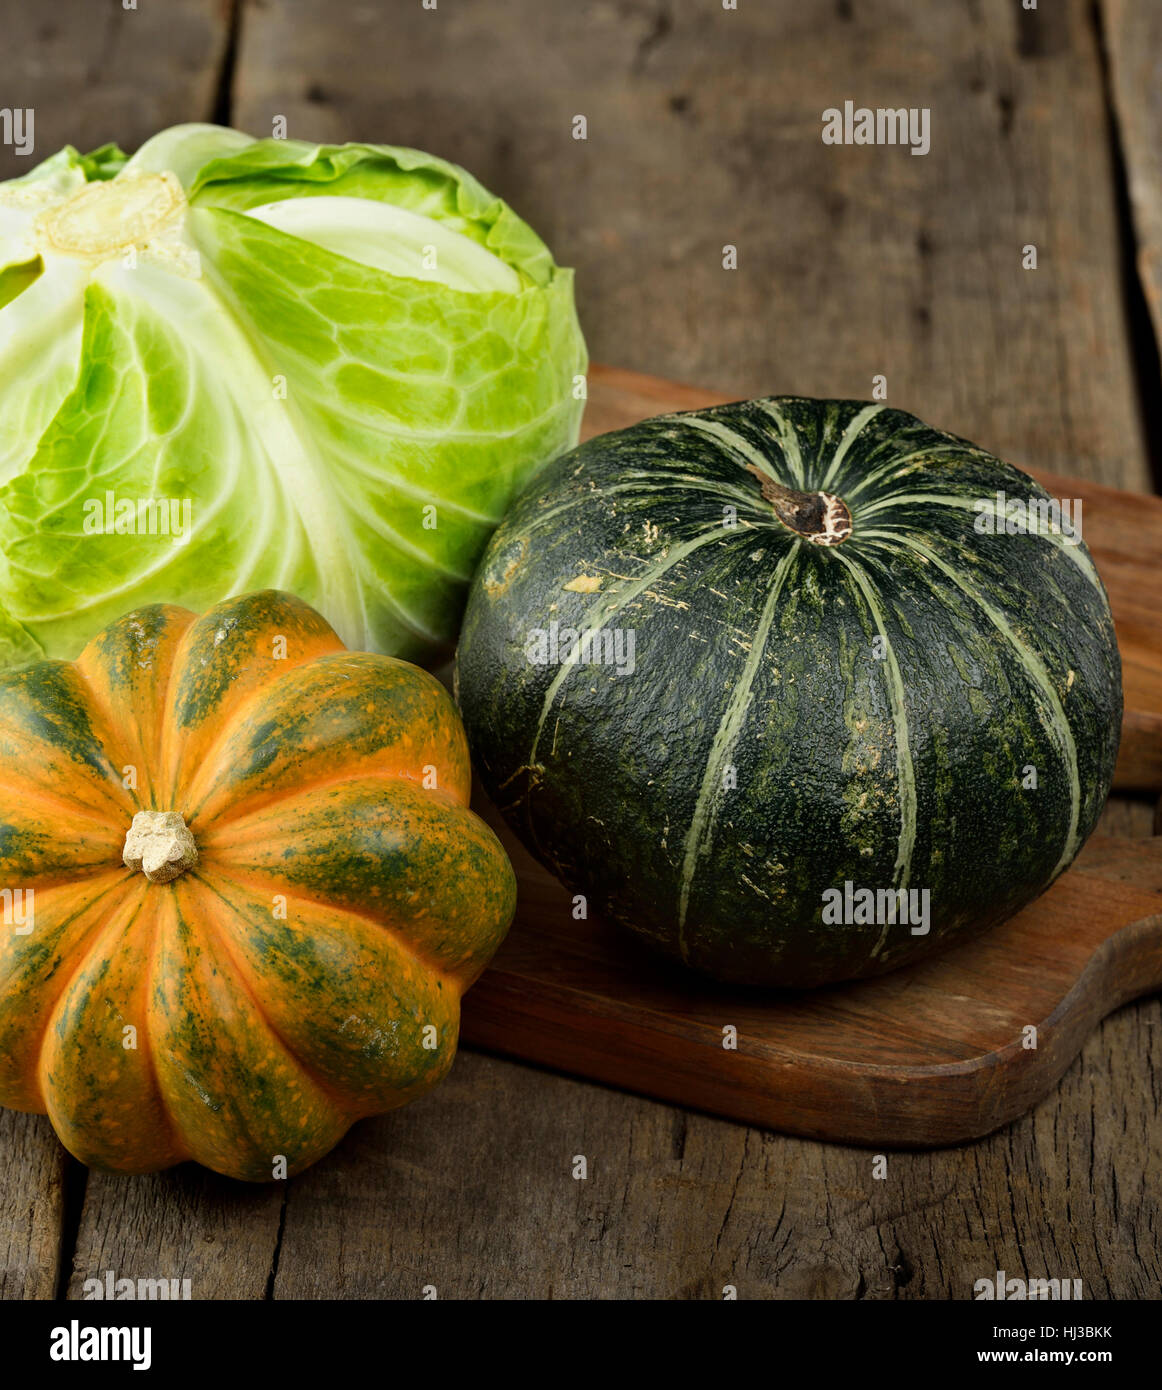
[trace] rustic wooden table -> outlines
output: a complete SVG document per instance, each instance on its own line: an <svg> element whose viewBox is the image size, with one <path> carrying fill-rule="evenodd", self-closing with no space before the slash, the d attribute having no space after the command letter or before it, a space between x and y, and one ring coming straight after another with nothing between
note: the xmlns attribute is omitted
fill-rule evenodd
<svg viewBox="0 0 1162 1390"><path fill-rule="evenodd" d="M130 148L169 123L216 118L264 135L281 115L293 137L413 144L460 161L513 203L577 271L580 309L594 358L734 392L867 397L883 374L890 400L1022 464L1151 491L1162 467L1162 7L1144 0L1064 0L1027 10L1016 0L766 0L727 9L717 0L442 0L432 9L417 0L136 0L57 0L50 6L1 2L0 102L36 110L36 156L113 139ZM741 1297L962 1298L994 1270L1083 1279L1086 1297L1158 1298L1162 1279L1162 1001L1153 998L1107 1019L1052 1097L1006 1131L965 1149L889 1156L886 1178L874 1178L871 1153L780 1137L466 1051L445 1086L407 1111L359 1126L333 1156L288 1186L245 1189L191 1168L136 1181L89 1174L64 1156L44 1118L0 1115L0 1292L10 1298L77 1296L90 1275L191 1278L194 1298L417 1297L430 1284L444 1297L714 1297L732 1283ZM931 152L823 146L820 113L849 99L857 105L931 108ZM1119 800L1102 828L1150 835L1153 808ZM0 148L0 176L28 165ZM588 1156L589 1179L573 1180L575 1154ZM587 140L573 139L574 116L587 117ZM723 269L724 246L737 247L737 270Z"/></svg>

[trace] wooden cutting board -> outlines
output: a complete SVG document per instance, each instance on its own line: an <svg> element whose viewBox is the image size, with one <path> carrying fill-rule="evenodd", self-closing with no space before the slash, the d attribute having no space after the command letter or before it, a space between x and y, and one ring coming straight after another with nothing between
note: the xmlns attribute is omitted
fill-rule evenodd
<svg viewBox="0 0 1162 1390"><path fill-rule="evenodd" d="M626 934L598 920L574 921L571 895L518 844L482 796L477 806L500 833L516 867L521 892L516 923L492 966L464 1001L463 1037L466 1042L684 1105L795 1134L876 1146L941 1146L977 1138L1023 1114L1055 1085L1097 1020L1135 996L1162 988L1162 840L1091 839L1072 868L1031 907L985 937L879 979L810 992L757 992L716 986L654 957ZM1084 536L1110 594L1123 662L1126 708L1115 786L1124 789L1162 789L1162 501L1056 475L1037 474L1052 496L1082 499ZM592 368L585 437L664 412L718 403L729 398L622 371Z"/></svg>

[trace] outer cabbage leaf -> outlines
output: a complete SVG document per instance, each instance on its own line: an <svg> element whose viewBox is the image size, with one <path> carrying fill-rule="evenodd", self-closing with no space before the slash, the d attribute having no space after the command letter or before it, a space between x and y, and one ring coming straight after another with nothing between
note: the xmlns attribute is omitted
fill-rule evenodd
<svg viewBox="0 0 1162 1390"><path fill-rule="evenodd" d="M535 469L575 443L582 404L574 388L587 363L572 300L572 272L557 268L537 235L466 173L420 152L362 145L336 147L249 138L215 126L165 131L128 160L112 146L84 158L68 149L0 191L0 660L75 655L93 633L134 605L163 600L201 609L231 593L269 586L292 590L325 613L347 645L436 660L455 640L466 587L481 551L514 494ZM44 232L44 216L99 182L119 200L128 241L80 254ZM180 208L161 229L135 235L136 203L164 187L181 187ZM163 514L182 534L149 534Z"/></svg>

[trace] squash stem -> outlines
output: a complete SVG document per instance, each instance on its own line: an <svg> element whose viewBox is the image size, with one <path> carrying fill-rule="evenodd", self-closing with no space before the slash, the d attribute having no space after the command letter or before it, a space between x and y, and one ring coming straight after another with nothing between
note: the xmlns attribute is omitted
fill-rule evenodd
<svg viewBox="0 0 1162 1390"><path fill-rule="evenodd" d="M127 833L123 854L123 863L134 872L142 871L150 882L159 883L170 882L197 864L199 856L193 837L179 812L146 811L137 812Z"/></svg>
<svg viewBox="0 0 1162 1390"><path fill-rule="evenodd" d="M770 503L780 522L799 535L813 543L826 546L838 545L850 537L853 529L850 510L841 497L823 492L802 492L787 488L754 466L747 467L760 480L763 498Z"/></svg>

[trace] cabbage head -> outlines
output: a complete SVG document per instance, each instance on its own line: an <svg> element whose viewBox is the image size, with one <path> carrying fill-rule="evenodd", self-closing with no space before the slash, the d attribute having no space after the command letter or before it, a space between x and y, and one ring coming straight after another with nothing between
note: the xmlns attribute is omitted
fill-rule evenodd
<svg viewBox="0 0 1162 1390"><path fill-rule="evenodd" d="M329 146L251 137L218 126L186 125L163 131L129 158L113 145L84 157L68 147L19 178L0 184L0 666L46 657L73 658L95 632L137 605L171 601L199 611L228 595L267 587L290 590L319 609L349 646L434 662L453 645L475 562L515 493L539 466L575 445L584 399L585 349L574 307L572 279L528 225L461 168L415 150L364 144Z"/></svg>

